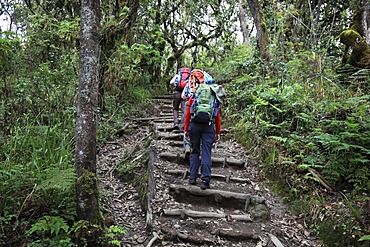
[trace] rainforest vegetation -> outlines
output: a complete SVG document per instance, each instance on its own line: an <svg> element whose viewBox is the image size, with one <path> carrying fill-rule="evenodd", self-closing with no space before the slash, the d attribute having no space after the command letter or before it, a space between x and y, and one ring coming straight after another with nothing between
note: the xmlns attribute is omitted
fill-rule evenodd
<svg viewBox="0 0 370 247"><path fill-rule="evenodd" d="M233 135L259 163L265 177L271 181L270 186L285 199L293 211L303 215L304 225L316 234L328 246L368 246L370 241L370 6L367 0L308 0L285 0L281 1L251 0L170 1L128 0L48 0L40 1L18 0L1 0L0 60L0 142L0 246L73 246L87 236L89 224L99 224L100 216L93 222L84 221L76 204L76 183L81 194L93 195L96 178L92 172L76 180L76 166L80 157L74 153L81 138L75 126L80 122L76 117L82 68L80 63L81 43L86 42L80 29L84 4L91 3L100 10L94 12L99 40L99 67L94 71L97 78L96 131L87 133L99 144L117 138L116 131L124 124L121 119L145 117L150 114L151 97L171 93L168 83L179 67L194 65L209 72L219 84L224 86L227 94L223 114ZM107 241L107 236L108 232L99 241Z"/></svg>

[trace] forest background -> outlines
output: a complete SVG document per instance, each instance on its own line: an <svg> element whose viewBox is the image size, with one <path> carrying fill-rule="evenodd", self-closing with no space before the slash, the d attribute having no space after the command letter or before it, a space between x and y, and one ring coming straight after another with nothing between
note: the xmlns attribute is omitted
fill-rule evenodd
<svg viewBox="0 0 370 247"><path fill-rule="evenodd" d="M99 31L100 57L96 137L97 144L116 138L115 133L123 124L122 119L140 117L150 114L151 96L171 93L168 83L179 67L195 63L196 67L208 71L218 83L225 86L228 97L225 104L223 114L238 141L248 148L250 155L259 160L265 176L271 180L276 191L285 198L293 210L303 215L305 226L317 234L327 246L368 246L370 239L369 219L370 215L370 117L370 59L369 45L370 9L368 1L313 1L291 0L287 1L229 0L193 1L101 0ZM79 75L80 19L80 1L48 0L41 1L1 0L1 16L7 19L7 28L2 27L0 38L1 77L0 140L3 144L0 149L0 243L28 244L34 246L57 243L71 247L82 227L76 219L75 180L76 115Z"/></svg>

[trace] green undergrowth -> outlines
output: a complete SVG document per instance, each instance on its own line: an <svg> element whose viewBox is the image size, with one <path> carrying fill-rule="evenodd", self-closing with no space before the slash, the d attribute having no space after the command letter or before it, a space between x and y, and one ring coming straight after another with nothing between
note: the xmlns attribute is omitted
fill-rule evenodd
<svg viewBox="0 0 370 247"><path fill-rule="evenodd" d="M370 159L370 96L367 90L370 84L370 70L362 70L360 76L351 70L346 82L333 71L334 61L309 52L294 53L294 59L285 63L275 63L267 69L268 75L259 76L259 71L253 70L259 62L250 57L248 66L244 63L239 64L239 75L225 86L227 95L223 108L223 122L228 122L228 126L235 126L234 131L235 138L246 147L248 154L259 161L266 177L273 182L269 185L284 198L293 211L301 216L303 224L319 237L326 246L368 246L370 232L366 206L370 198L370 169L369 165ZM226 67L222 63L219 67Z"/></svg>
<svg viewBox="0 0 370 247"><path fill-rule="evenodd" d="M64 64L61 68L53 68L48 62L39 66L35 73L20 75L18 79L10 78L7 86L8 98L0 106L0 114L6 127L1 129L0 138L1 143L0 150L0 190L1 196L0 203L0 245L7 246L11 243L16 246L74 246L78 230L84 231L85 225L75 226L76 209L75 200L75 168L74 151L75 141L75 102L77 79L70 67ZM105 142L119 138L116 132L126 124L124 119L142 117L146 117L151 110L151 90L147 87L138 85L126 87L127 97L119 103L115 97L106 93L105 98L105 109L98 108L97 117L97 144L102 146ZM114 230L107 229L106 238L100 241L114 241ZM75 56L62 56L63 61L71 62L76 65ZM138 159L134 165L138 167L146 163L145 159ZM134 132L134 128L127 128L125 134L130 134ZM137 180L135 183L142 184L146 181L144 176L141 181Z"/></svg>

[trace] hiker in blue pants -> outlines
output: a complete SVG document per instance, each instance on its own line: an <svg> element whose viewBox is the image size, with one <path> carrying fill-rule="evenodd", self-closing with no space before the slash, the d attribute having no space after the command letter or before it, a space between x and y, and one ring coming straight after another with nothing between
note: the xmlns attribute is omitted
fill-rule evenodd
<svg viewBox="0 0 370 247"><path fill-rule="evenodd" d="M194 84L192 88L196 89L187 102L184 126L184 134L185 138L190 140L192 150L190 156L190 165L189 184L194 185L196 184L196 180L198 176L199 167L201 166L201 183L200 188L204 190L210 188L211 172L212 161L211 158L212 144L220 140L221 124L221 119L220 115L219 104L216 104L215 98L211 92L211 86L207 85L200 85L204 83L204 72L196 69L191 72L190 79L190 83ZM202 92L204 92L202 100L203 101L208 103L203 104L198 100ZM208 111L201 111L207 109L208 107ZM202 116L206 117L204 120ZM199 159L201 155L201 162Z"/></svg>

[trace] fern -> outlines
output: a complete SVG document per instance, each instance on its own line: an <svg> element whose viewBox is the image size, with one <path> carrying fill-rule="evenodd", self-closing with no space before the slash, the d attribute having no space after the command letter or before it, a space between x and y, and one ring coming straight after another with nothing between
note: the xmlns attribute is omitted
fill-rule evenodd
<svg viewBox="0 0 370 247"><path fill-rule="evenodd" d="M359 242L364 241L370 242L370 235L365 235L363 236L358 240Z"/></svg>
<svg viewBox="0 0 370 247"><path fill-rule="evenodd" d="M284 143L287 141L287 138L285 138L278 136L269 136L268 138L278 141Z"/></svg>
<svg viewBox="0 0 370 247"><path fill-rule="evenodd" d="M113 226L110 226L107 232L101 238L101 242L108 242L108 244L116 246L121 246L121 244L119 240L118 241L120 235L123 235L127 233L127 230L121 227L116 225L111 225Z"/></svg>
<svg viewBox="0 0 370 247"><path fill-rule="evenodd" d="M64 219L58 216L44 216L43 218L39 220L34 224L32 226L29 230L26 231L26 234L29 235L36 233L42 236L44 235L57 236L61 231L65 233L67 233L69 229L69 227Z"/></svg>

